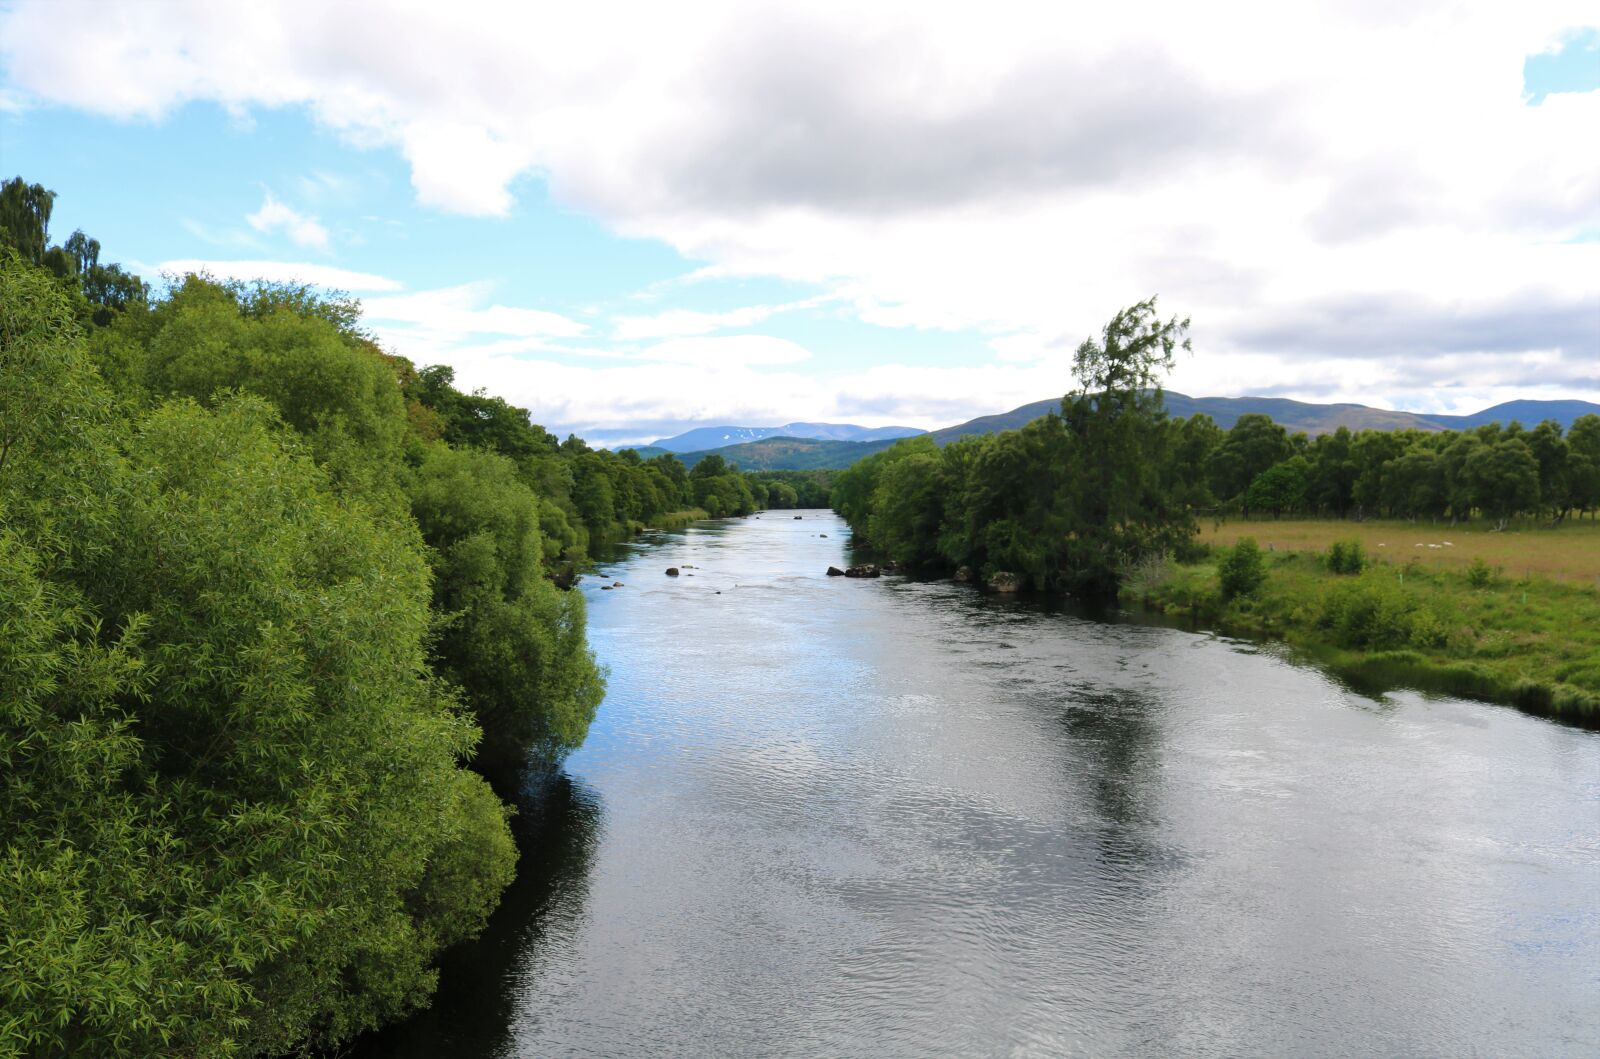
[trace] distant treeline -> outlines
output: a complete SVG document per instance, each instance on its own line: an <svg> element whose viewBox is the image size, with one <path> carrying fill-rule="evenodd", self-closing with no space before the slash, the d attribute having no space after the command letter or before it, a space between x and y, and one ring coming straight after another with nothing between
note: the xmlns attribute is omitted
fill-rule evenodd
<svg viewBox="0 0 1600 1059"><path fill-rule="evenodd" d="M750 479L718 460L696 465L593 450L573 436L562 442L501 399L457 390L448 367L419 368L382 350L361 327L358 303L296 286L226 283L188 275L159 293L113 264L82 234L50 244L51 193L18 179L0 186L0 905L0 1055L272 1055L333 1044L428 1002L438 950L480 931L517 863L500 791L510 792L528 761L553 761L583 741L604 687L587 643L582 595L562 589L594 546L677 512L746 513L761 503L799 502L797 483Z"/></svg>
<svg viewBox="0 0 1600 1059"><path fill-rule="evenodd" d="M1337 431L1314 438L1288 432L1265 415L1245 414L1226 432L1205 415L1170 419L1162 407L1159 380L1186 332L1187 322L1157 320L1152 299L1117 315L1099 338L1080 346L1075 369L1082 387L1064 398L1060 409L1011 432L966 436L941 448L928 436L903 440L836 475L831 501L863 541L903 564L938 569L969 568L978 578L1009 571L1030 587L1110 596L1127 570L1155 554L1182 554L1191 547L1199 516L1312 514L1331 517L1490 518L1501 524L1519 514L1554 520L1600 508L1600 416L1582 416L1565 435L1558 424L1487 426L1464 432Z"/></svg>

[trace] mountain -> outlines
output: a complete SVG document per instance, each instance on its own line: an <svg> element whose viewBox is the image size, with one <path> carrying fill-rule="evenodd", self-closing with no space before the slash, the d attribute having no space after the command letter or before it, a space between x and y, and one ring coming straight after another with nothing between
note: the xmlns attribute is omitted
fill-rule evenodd
<svg viewBox="0 0 1600 1059"><path fill-rule="evenodd" d="M1492 422L1508 423L1514 420L1529 428L1546 419L1551 419L1561 424L1565 432L1577 418L1590 414L1600 414L1600 405L1580 400L1519 400L1500 404L1471 415L1426 415L1422 417L1444 429L1454 430L1469 429Z"/></svg>
<svg viewBox="0 0 1600 1059"><path fill-rule="evenodd" d="M1600 405L1579 400L1512 401L1464 416L1422 414L1350 404L1323 405L1278 398L1195 398L1169 391L1165 395L1167 409L1173 416L1209 415L1223 429L1231 428L1242 414L1264 413L1291 431L1314 435L1332 432L1342 425L1352 429L1443 431L1469 429L1488 423L1518 421L1529 428L1545 419L1554 419L1566 430L1580 416L1600 413ZM705 455L714 453L746 470L838 469L885 448L899 438L924 433L906 428L881 428L904 432L871 440L836 439L796 436L771 436L694 451L676 450L689 466ZM939 446L966 435L1016 429L1060 406L1058 398L1028 404L1004 413L986 416L930 433ZM673 438L638 450L642 456L658 455ZM702 428L729 431L741 428ZM701 433L693 430L681 438Z"/></svg>
<svg viewBox="0 0 1600 1059"><path fill-rule="evenodd" d="M918 428L900 427L863 427L850 424L810 423L798 422L776 427L747 427L725 426L697 428L673 437L655 441L650 447L680 453L704 452L728 446L776 437L849 442L870 442L914 436L927 432Z"/></svg>
<svg viewBox="0 0 1600 1059"><path fill-rule="evenodd" d="M900 438L894 437L868 441L843 441L811 438L772 437L708 450L678 454L679 458L689 467L707 455L719 455L745 471L835 469L846 467L866 456L887 448Z"/></svg>
<svg viewBox="0 0 1600 1059"><path fill-rule="evenodd" d="M1526 400L1509 402L1466 416L1436 415L1375 408L1357 404L1316 404L1280 398L1248 397L1229 398L1221 397L1195 398L1169 391L1164 395L1168 413L1179 418L1202 413L1210 416L1223 429L1231 428L1242 414L1254 413L1267 415L1292 433L1304 432L1312 436L1333 432L1343 425L1353 431L1413 429L1427 431L1468 429L1493 422L1508 423L1515 420L1530 428L1545 419L1554 419L1565 429L1584 414L1600 414L1600 405L1578 400ZM1059 399L1031 403L1007 412L983 417L932 432L940 446L964 435L1014 429L1059 407Z"/></svg>

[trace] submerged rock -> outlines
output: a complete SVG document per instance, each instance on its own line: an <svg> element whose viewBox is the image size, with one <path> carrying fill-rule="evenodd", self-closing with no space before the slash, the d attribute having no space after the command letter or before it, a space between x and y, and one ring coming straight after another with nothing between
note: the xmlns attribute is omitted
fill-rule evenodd
<svg viewBox="0 0 1600 1059"><path fill-rule="evenodd" d="M1021 579L1016 574L1006 571L998 571L989 578L988 585L990 590L1000 593L1008 594L1020 591L1021 587Z"/></svg>

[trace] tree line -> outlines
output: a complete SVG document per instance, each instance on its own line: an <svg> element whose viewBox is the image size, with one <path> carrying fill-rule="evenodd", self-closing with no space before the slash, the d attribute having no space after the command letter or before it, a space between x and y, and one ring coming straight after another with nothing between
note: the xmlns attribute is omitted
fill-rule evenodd
<svg viewBox="0 0 1600 1059"><path fill-rule="evenodd" d="M963 437L941 448L925 435L901 441L836 475L831 504L850 524L858 540L912 568L961 570L984 579L1004 570L1028 587L1102 597L1115 595L1125 573L1147 557L1192 552L1199 517L1299 514L1343 518L1493 519L1500 527L1517 514L1555 521L1600 509L1600 416L1583 416L1566 432L1549 420L1528 431L1518 424L1454 432L1339 430L1314 438L1290 433L1264 415L1246 414L1224 431L1208 416L1168 417L1159 380L1187 343L1188 321L1160 320L1153 298L1116 314L1099 336L1078 347L1073 369L1079 385L1055 411L1012 431Z"/></svg>
<svg viewBox="0 0 1600 1059"><path fill-rule="evenodd" d="M230 283L189 275L158 292L113 264L80 231L58 247L48 238L52 195L19 179L0 185L0 785L0 1055L271 1055L334 1044L428 1002L439 950L479 932L516 868L506 802L529 762L553 761L582 742L603 692L603 676L587 644L583 597L562 587L594 548L676 511L740 514L797 490L751 479L718 460L687 469L675 458L595 451L573 436L562 442L503 399L458 390L448 367L418 367L383 350L361 327L359 303L300 286Z"/></svg>

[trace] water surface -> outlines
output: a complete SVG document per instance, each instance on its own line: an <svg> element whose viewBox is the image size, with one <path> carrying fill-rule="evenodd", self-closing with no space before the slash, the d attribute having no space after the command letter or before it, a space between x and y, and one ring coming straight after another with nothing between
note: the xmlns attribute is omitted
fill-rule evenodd
<svg viewBox="0 0 1600 1059"><path fill-rule="evenodd" d="M1495 706L1401 692L1373 700L1271 649L1176 629L1090 620L1031 601L993 598L950 583L826 578L846 557L848 530L827 511L703 524L643 541L585 580L592 643L610 672L609 692L585 746L532 794L518 821L523 870L484 940L451 953L434 1009L366 1043L377 1053L406 1056L815 1055L1595 1055L1600 1028L1600 736Z"/></svg>

